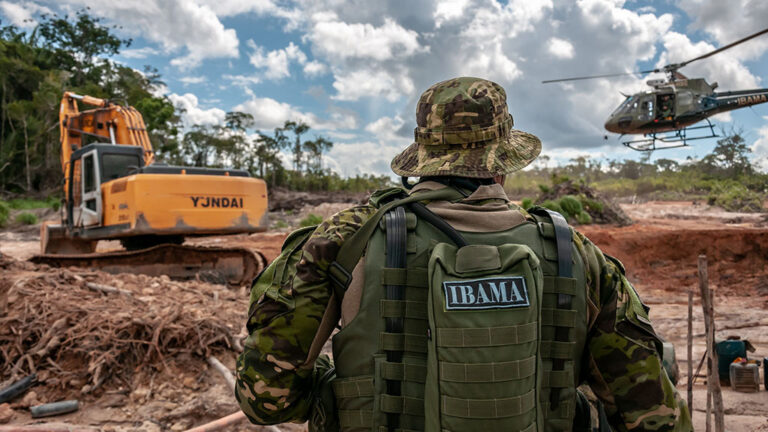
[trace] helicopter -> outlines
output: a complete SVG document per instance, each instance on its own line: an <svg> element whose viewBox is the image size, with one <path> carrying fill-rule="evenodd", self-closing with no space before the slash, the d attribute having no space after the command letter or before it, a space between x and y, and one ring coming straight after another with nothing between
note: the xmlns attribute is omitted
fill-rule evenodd
<svg viewBox="0 0 768 432"><path fill-rule="evenodd" d="M689 146L688 141L718 137L709 118L716 114L768 102L768 88L717 92L718 82L708 83L704 78L688 78L679 72L680 69L696 61L705 59L768 32L768 28L695 58L679 63L675 63L651 70L546 80L541 83L551 83L664 72L668 78L646 81L652 90L625 96L624 102L616 108L605 123L605 129L610 132L626 135L643 135L642 139L637 139L621 142L626 146L637 151L650 151ZM706 125L694 126L701 121L706 121Z"/></svg>

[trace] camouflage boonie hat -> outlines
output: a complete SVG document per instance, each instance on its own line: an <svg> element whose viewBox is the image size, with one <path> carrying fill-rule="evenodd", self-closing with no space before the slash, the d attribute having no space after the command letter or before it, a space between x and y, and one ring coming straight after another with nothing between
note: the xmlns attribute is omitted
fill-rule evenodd
<svg viewBox="0 0 768 432"><path fill-rule="evenodd" d="M514 118L508 113L505 90L497 84L480 78L460 77L435 84L422 94L417 105L417 127L415 131L415 142L394 158L390 166L396 174L403 176L418 177L448 175L475 178L490 178L519 170L526 166L538 156L541 150L541 142L536 136L512 128Z"/></svg>

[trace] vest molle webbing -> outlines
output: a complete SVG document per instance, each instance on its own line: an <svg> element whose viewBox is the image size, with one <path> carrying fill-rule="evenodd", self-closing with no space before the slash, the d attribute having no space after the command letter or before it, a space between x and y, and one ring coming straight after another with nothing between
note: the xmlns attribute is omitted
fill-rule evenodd
<svg viewBox="0 0 768 432"><path fill-rule="evenodd" d="M584 266L580 254L574 252L568 228L568 244L560 243L561 256L567 245L573 272L568 276L564 262L559 265L555 223L544 210L532 212L535 222L529 220L507 231L491 233L460 233L470 245L459 249L444 232L414 215L406 204L418 200L461 198L458 192L447 187L380 205L381 209L342 249L329 271L340 296L349 283L351 270L366 249L364 288L359 311L352 321L332 339L337 378L333 383L341 431L462 431L487 426L487 430L568 431L572 428L581 355L586 336L586 295ZM475 280L500 276L509 284L510 278L523 277L528 306L516 307L511 303L520 300L522 281L517 281L517 292L496 290L496 294L488 294L491 287ZM405 259L390 249L405 238ZM495 306L484 311L477 305ZM446 282L468 282L442 286Z"/></svg>

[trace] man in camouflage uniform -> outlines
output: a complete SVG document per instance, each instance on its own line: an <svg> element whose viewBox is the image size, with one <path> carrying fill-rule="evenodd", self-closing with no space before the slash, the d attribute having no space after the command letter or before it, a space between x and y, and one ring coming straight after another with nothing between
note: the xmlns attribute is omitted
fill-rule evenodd
<svg viewBox="0 0 768 432"><path fill-rule="evenodd" d="M247 325L249 336L237 364L237 400L251 421L258 424L306 421L311 414L312 398L332 362L319 351L338 322L343 329L354 317L360 304L362 273L357 269L342 301L336 302L328 266L336 260L339 249L378 209L370 205L362 205L339 212L317 227L296 256L259 279L253 287ZM435 84L421 96L417 108L416 141L392 161L392 168L398 175L422 179L409 193L439 189L445 185L433 180L457 179L474 184L474 192L461 201L431 201L427 207L457 230L468 232L498 232L532 218L529 214L509 201L500 184L505 175L523 168L538 156L542 145L535 136L512 128L512 118L507 111L505 92L498 84L476 78L458 78ZM586 267L587 343L583 348L581 377L603 403L613 429L619 431L692 431L688 408L663 370L657 348L660 344L651 327L644 306L626 278L621 263L603 253L583 235L574 230L573 241ZM488 140L477 146L477 133L488 133Z"/></svg>

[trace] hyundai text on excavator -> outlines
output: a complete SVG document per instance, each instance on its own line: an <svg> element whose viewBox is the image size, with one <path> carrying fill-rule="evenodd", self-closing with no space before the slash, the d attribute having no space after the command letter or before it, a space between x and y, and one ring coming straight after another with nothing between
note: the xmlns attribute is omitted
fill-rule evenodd
<svg viewBox="0 0 768 432"><path fill-rule="evenodd" d="M59 266L87 266L114 273L123 272L157 275L163 274L182 279L214 274L232 284L248 283L261 269L266 261L260 253L243 248L215 248L181 245L186 237L260 232L267 228L267 191L265 181L251 177L244 170L170 166L155 162L155 155L141 114L133 107L119 105L107 100L65 92L60 107L61 164L65 179L61 224L45 223L41 228L41 254L32 261ZM96 253L98 240L119 240L126 250ZM97 108L79 111L78 101Z"/></svg>

